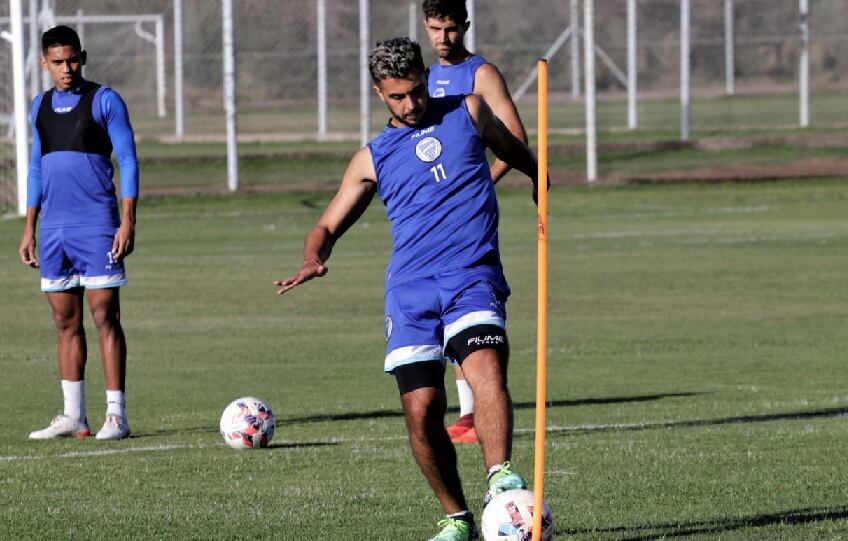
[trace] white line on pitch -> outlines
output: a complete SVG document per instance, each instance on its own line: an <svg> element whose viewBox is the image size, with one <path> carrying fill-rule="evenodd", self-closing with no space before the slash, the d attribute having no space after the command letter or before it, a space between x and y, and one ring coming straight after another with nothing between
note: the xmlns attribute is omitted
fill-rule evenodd
<svg viewBox="0 0 848 541"><path fill-rule="evenodd" d="M123 448L94 450L88 451L72 451L63 453L56 455L44 455L0 456L0 461L12 461L35 460L54 458L68 458L91 457L137 452L156 451L205 447L202 445L173 445L165 445Z"/></svg>
<svg viewBox="0 0 848 541"><path fill-rule="evenodd" d="M81 451L70 451L54 455L20 455L0 456L0 462L5 462L59 458L75 458L94 457L141 452L152 452L185 449L200 449L210 447L212 445L200 444L185 445L173 444L145 446ZM572 426L551 426L547 427L547 432L559 432L631 428L645 428L656 426L656 423L635 423L633 424L591 424ZM408 439L401 435L378 438L371 437L365 438L352 438L336 437L306 442L288 441L279 442L283 445L336 444L384 441L395 441ZM533 428L516 428L514 432L523 434L535 432ZM555 473L564 474L571 474L564 471Z"/></svg>
<svg viewBox="0 0 848 541"><path fill-rule="evenodd" d="M69 458L84 457L101 456L134 452L156 451L198 447L203 447L199 445L181 445L171 444L167 445L123 448L97 450L87 451L76 451L68 452L57 455L60 458Z"/></svg>

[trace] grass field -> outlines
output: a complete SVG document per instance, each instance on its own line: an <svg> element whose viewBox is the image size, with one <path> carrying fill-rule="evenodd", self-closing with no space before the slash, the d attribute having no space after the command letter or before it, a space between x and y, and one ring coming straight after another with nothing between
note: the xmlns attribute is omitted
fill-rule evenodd
<svg viewBox="0 0 848 541"><path fill-rule="evenodd" d="M188 199L166 198L141 202L136 252L129 261L130 284L122 292L129 353L128 409L135 437L119 442L26 440L28 432L45 424L62 407L50 314L34 273L16 261L21 220L0 220L0 336L0 394L2 401L0 456L0 539L214 539L423 540L433 533L440 511L409 453L394 380L382 374L383 341L382 282L390 238L383 210L377 201L337 246L326 277L278 299L271 282L299 267L303 235L329 199L329 193L277 193ZM833 181L698 186L556 189L550 200L550 316L546 497L555 511L557 540L848 540L848 369L844 363L848 334L848 183ZM502 250L513 293L508 306L512 348L511 387L516 407L515 466L532 477L535 338L535 212L526 190L501 188ZM277 410L278 428L270 450L236 453L217 434L218 415L229 401L246 393L264 398ZM484 481L479 448L463 445L458 452L467 495L479 517ZM97 426L106 408L95 334L89 324L88 416Z"/></svg>

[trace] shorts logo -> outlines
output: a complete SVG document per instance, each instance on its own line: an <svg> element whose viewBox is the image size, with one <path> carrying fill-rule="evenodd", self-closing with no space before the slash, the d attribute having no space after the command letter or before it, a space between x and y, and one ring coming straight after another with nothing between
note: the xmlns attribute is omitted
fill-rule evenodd
<svg viewBox="0 0 848 541"><path fill-rule="evenodd" d="M393 324L392 320L390 316L387 316L385 322L385 336L387 344L391 336L393 329Z"/></svg>
<svg viewBox="0 0 848 541"><path fill-rule="evenodd" d="M478 336L469 338L467 342L467 346L482 346L503 345L505 341L504 337L499 335L489 335L485 336Z"/></svg>
<svg viewBox="0 0 848 541"><path fill-rule="evenodd" d="M415 151L418 158L424 162L432 162L439 158L442 152L442 146L439 140L433 137L426 137L417 143Z"/></svg>
<svg viewBox="0 0 848 541"><path fill-rule="evenodd" d="M441 98L445 96L445 89L442 87L437 87L434 91L432 97L435 98Z"/></svg>

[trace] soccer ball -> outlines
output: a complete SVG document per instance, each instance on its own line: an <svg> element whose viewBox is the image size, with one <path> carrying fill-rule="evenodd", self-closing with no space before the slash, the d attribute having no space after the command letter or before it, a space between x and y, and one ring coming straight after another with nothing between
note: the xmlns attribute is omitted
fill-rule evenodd
<svg viewBox="0 0 848 541"><path fill-rule="evenodd" d="M253 397L242 397L230 403L224 410L220 419L220 431L226 443L236 449L255 449L267 446L273 436L275 428L275 418L271 407L263 401Z"/></svg>
<svg viewBox="0 0 848 541"><path fill-rule="evenodd" d="M518 489L503 492L494 497L485 508L482 517L482 530L485 541L531 541L533 520L534 494L528 490ZM553 515L547 502L543 502L542 523L542 532L540 537L541 541L550 541L553 537Z"/></svg>

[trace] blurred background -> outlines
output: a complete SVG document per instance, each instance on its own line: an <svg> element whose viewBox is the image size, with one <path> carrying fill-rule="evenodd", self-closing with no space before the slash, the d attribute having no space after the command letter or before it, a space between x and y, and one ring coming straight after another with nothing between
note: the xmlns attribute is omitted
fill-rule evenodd
<svg viewBox="0 0 848 541"><path fill-rule="evenodd" d="M598 140L669 141L715 137L765 136L785 132L831 141L848 122L848 1L808 0L686 0L690 11L689 50L691 110L687 135L681 134L681 0L632 0L633 11L628 15L629 0L594 0ZM361 142L364 118L371 136L386 122L384 108L368 89L369 115L363 115L360 94L361 9L364 4L368 46L388 37L410 34L422 41L426 62L436 61L427 43L418 1L264 0L234 0L233 5L235 75L239 140L246 142L338 141ZM213 143L225 141L222 2L207 0L23 0L27 100L50 85L36 64L41 30L59 23L77 28L90 55L85 77L115 87L127 101L139 140L166 143ZM534 68L540 56L550 57L550 130L579 149L584 126L583 3L579 0L469 0L472 25L466 44L501 69L532 137L536 125ZM13 106L8 3L0 4L0 65L4 74L0 89L0 197L6 205L14 196ZM628 21L632 26L635 47L632 53L635 105L628 108ZM808 54L808 86L804 90L803 55ZM809 38L805 48L805 19ZM580 166L571 175L582 176Z"/></svg>

